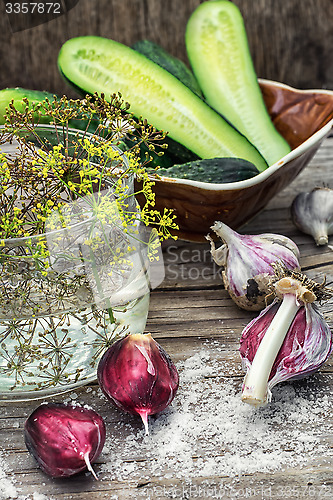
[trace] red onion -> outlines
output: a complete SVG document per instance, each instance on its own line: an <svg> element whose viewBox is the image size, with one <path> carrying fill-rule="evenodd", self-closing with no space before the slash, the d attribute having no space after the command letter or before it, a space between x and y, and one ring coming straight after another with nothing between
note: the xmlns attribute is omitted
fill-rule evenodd
<svg viewBox="0 0 333 500"><path fill-rule="evenodd" d="M105 353L100 361L97 372L99 385L104 394L118 407L127 412L140 415L145 426L146 434L148 434L148 415L152 415L162 411L171 403L178 388L179 380L177 369L167 353L149 334L132 334L114 343Z"/></svg>
<svg viewBox="0 0 333 500"><path fill-rule="evenodd" d="M105 442L106 433L104 421L100 415L93 410L84 407L68 405L60 403L47 403L39 406L26 420L24 432L26 445L29 451L35 458L43 471L53 477L67 477L87 469L98 479L90 464L97 459L101 452Z"/></svg>

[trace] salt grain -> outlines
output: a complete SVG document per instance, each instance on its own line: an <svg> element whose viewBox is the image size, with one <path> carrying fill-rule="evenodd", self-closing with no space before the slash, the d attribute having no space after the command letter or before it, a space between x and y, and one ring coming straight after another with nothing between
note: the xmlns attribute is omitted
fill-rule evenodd
<svg viewBox="0 0 333 500"><path fill-rule="evenodd" d="M333 399L317 391L312 393L308 386L285 384L274 388L274 400L268 407L256 409L240 401L241 380L222 377L231 370L226 361L216 361L217 355L222 349L214 342L178 366L180 374L180 387L177 395L171 406L162 413L150 419L150 436L144 436L144 430L137 430L122 422L117 425L117 433L120 437L111 436L104 451L105 463L104 470L111 478L119 480L125 478L138 479L167 476L188 479L206 476L227 476L232 477L259 472L269 473L288 466L300 466L310 459L332 455L332 450L323 436L332 434L329 417Z"/></svg>
<svg viewBox="0 0 333 500"><path fill-rule="evenodd" d="M2 456L0 456L0 500L14 499L18 498L18 493L13 481L9 478L7 474L8 470L7 471L7 466Z"/></svg>

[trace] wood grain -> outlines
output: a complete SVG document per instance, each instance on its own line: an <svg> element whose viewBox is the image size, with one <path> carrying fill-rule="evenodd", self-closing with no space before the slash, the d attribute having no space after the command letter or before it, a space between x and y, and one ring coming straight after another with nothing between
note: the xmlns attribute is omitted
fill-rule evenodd
<svg viewBox="0 0 333 500"><path fill-rule="evenodd" d="M111 38L129 46L138 40L147 38L158 43L171 53L188 63L186 54L184 38L186 22L193 10L200 4L200 0L92 0L79 0L75 6L65 14L46 23L22 31L12 32L5 8L5 2L0 2L0 56L1 64L0 87L20 86L76 96L75 92L67 86L61 77L57 68L57 55L63 43L70 38L83 35L96 35ZM277 80L299 88L333 88L333 67L332 62L333 40L333 2L329 0L302 0L301 7L299 0L235 0L243 15L256 71L259 77Z"/></svg>
<svg viewBox="0 0 333 500"><path fill-rule="evenodd" d="M238 309L229 299L209 257L207 244L190 244L183 242L170 242L172 252L165 247L166 278L160 287L152 292L147 328L177 363L182 362L200 351L207 342L218 342L224 347L211 353L221 366L229 366L226 376L240 387L243 377L238 353L239 337L242 329L255 314ZM6 476L13 480L21 493L32 499L34 493L38 492L54 500L96 500L107 498L121 500L140 498L144 499L199 498L206 500L210 496L182 496L184 481L175 474L173 478L152 477L148 480L132 480L131 476L122 480L111 480L107 474L101 474L99 482L92 480L90 475L81 474L68 480L53 480L43 474L25 448L23 432L24 421L37 405L38 401L22 402L2 403L0 410L0 434L1 452L9 470ZM298 467L287 467L272 474L261 472L242 475L235 479L226 475L216 477L203 474L199 477L191 479L192 495L198 494L200 486L207 483L211 491L223 485L226 498L239 498L247 490L254 500L281 500L282 491L291 493L287 498L331 498L333 473L332 464L328 457L323 456ZM318 179L328 182L331 178L333 141L333 137L326 139L313 160L297 179L271 202L269 206L242 230L247 233L276 232L290 236L300 247L302 265L307 274L316 279L322 278L324 274L333 277L333 254L329 249L316 247L311 237L300 233L291 222L288 209L293 198L301 189L311 188ZM101 413L106 421L108 435L121 440L126 438L123 427L116 426L120 420L133 430L140 430L140 421L110 406L100 395L95 384L75 390L79 401L83 401ZM333 386L333 356L317 374L304 381L293 382L299 387L331 398ZM132 465L138 470L150 471L150 460L143 454L128 455L124 450L123 465ZM333 328L333 308L329 303L323 310L329 325ZM105 459L103 453L95 466L97 473L103 465ZM333 446L333 434L328 432L324 437L327 443ZM210 271L212 279L204 279L203 270ZM196 279L189 279L194 268L199 275ZM327 427L329 422L333 426L332 415L326 415ZM209 459L203 449L201 456L193 459ZM66 400L67 394L56 397L57 401ZM223 450L216 450L216 456L223 454ZM237 493L227 496L231 490ZM198 262L200 255L205 261Z"/></svg>

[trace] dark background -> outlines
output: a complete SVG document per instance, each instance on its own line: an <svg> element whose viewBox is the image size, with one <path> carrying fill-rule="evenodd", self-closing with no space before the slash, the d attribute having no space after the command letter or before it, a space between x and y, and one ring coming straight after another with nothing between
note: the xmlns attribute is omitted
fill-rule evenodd
<svg viewBox="0 0 333 500"><path fill-rule="evenodd" d="M200 0L75 0L61 3L64 14L45 22L45 18L40 18L43 23L39 25L35 15L33 22L29 16L13 19L6 15L5 0L0 3L0 88L16 86L44 90L77 96L63 81L57 69L57 55L62 44L69 38L81 35L97 35L111 38L128 45L145 38L157 42L172 54L187 62L184 40L186 22L194 8L200 4ZM277 80L299 88L324 88L333 89L333 0L234 0L243 14L256 71L259 77ZM25 29L29 22L34 23L33 27Z"/></svg>

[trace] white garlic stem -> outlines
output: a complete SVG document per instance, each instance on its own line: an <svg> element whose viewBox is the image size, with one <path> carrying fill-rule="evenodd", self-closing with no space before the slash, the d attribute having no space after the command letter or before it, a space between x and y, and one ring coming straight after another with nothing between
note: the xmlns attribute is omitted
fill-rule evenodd
<svg viewBox="0 0 333 500"><path fill-rule="evenodd" d="M261 406L266 404L269 398L268 393L268 380L273 364L280 349L290 326L301 304L297 304L295 295L286 293L280 306L271 323L259 345L250 369L247 374L244 381L244 386L242 394L242 401L257 406Z"/></svg>
<svg viewBox="0 0 333 500"><path fill-rule="evenodd" d="M282 278L276 285L277 293L283 295L283 300L259 345L249 370L244 380L241 400L256 407L263 406L270 400L270 392L268 386L268 382L272 367L297 312L303 302L311 302L315 299L315 295L296 280L289 278Z"/></svg>
<svg viewBox="0 0 333 500"><path fill-rule="evenodd" d="M313 237L317 245L319 246L328 244L328 227L326 222L324 221L315 221L317 222L313 224Z"/></svg>

